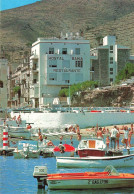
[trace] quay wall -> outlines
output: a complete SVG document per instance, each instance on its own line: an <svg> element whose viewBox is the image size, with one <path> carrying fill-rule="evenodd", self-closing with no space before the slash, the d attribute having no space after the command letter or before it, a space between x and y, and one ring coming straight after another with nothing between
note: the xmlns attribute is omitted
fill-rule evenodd
<svg viewBox="0 0 134 194"><path fill-rule="evenodd" d="M17 113L13 113L12 111L11 116L11 117L21 115L21 119L26 121L28 123L35 123L33 124L32 124L32 128L52 129L60 129L64 128L67 124L77 124L81 127L79 128L84 128L98 125L99 126L106 126L120 124L134 123L134 113L120 112L96 112L98 113L86 112L82 113L82 112L75 113L65 112L49 113L51 112L37 113L32 112L30 113L21 113L23 112Z"/></svg>

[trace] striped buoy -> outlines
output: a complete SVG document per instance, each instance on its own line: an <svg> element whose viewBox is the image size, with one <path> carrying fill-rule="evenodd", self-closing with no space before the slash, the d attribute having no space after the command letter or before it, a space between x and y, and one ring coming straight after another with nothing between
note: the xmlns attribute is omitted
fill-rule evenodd
<svg viewBox="0 0 134 194"><path fill-rule="evenodd" d="M9 128L5 127L3 129L3 149L6 150L8 149L8 129Z"/></svg>

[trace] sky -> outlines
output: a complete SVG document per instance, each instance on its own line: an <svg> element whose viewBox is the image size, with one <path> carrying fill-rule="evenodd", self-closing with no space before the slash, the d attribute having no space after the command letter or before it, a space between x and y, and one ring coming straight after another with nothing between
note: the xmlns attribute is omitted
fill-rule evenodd
<svg viewBox="0 0 134 194"><path fill-rule="evenodd" d="M0 0L0 11L1 11L14 8L22 6L29 4L35 3L36 2L41 0Z"/></svg>

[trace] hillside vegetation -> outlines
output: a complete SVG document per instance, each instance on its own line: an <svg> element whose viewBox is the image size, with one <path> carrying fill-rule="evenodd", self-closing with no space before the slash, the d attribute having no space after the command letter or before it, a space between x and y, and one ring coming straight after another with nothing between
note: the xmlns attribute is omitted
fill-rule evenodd
<svg viewBox="0 0 134 194"><path fill-rule="evenodd" d="M31 44L36 41L38 37L59 37L61 32L65 33L68 32L80 32L81 35L90 40L91 47L95 47L99 44L101 39L106 35L117 35L117 43L131 48L134 54L134 0L72 0L43 0L33 4L1 12L1 31L0 35L1 43L1 52L12 62L18 62L24 55L28 55L30 50Z"/></svg>

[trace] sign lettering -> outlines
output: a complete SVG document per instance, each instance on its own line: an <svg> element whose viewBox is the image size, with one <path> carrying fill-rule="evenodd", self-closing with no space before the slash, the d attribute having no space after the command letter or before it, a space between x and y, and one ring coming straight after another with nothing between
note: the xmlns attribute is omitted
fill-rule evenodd
<svg viewBox="0 0 134 194"><path fill-rule="evenodd" d="M64 60L63 57L48 57L49 60Z"/></svg>
<svg viewBox="0 0 134 194"><path fill-rule="evenodd" d="M108 180L102 180L98 179L100 180L96 179L90 179L92 180L88 180L88 184L108 184Z"/></svg>
<svg viewBox="0 0 134 194"><path fill-rule="evenodd" d="M78 60L82 61L84 59L81 57L72 57L72 60Z"/></svg>
<svg viewBox="0 0 134 194"><path fill-rule="evenodd" d="M80 72L80 69L53 69L54 72Z"/></svg>

